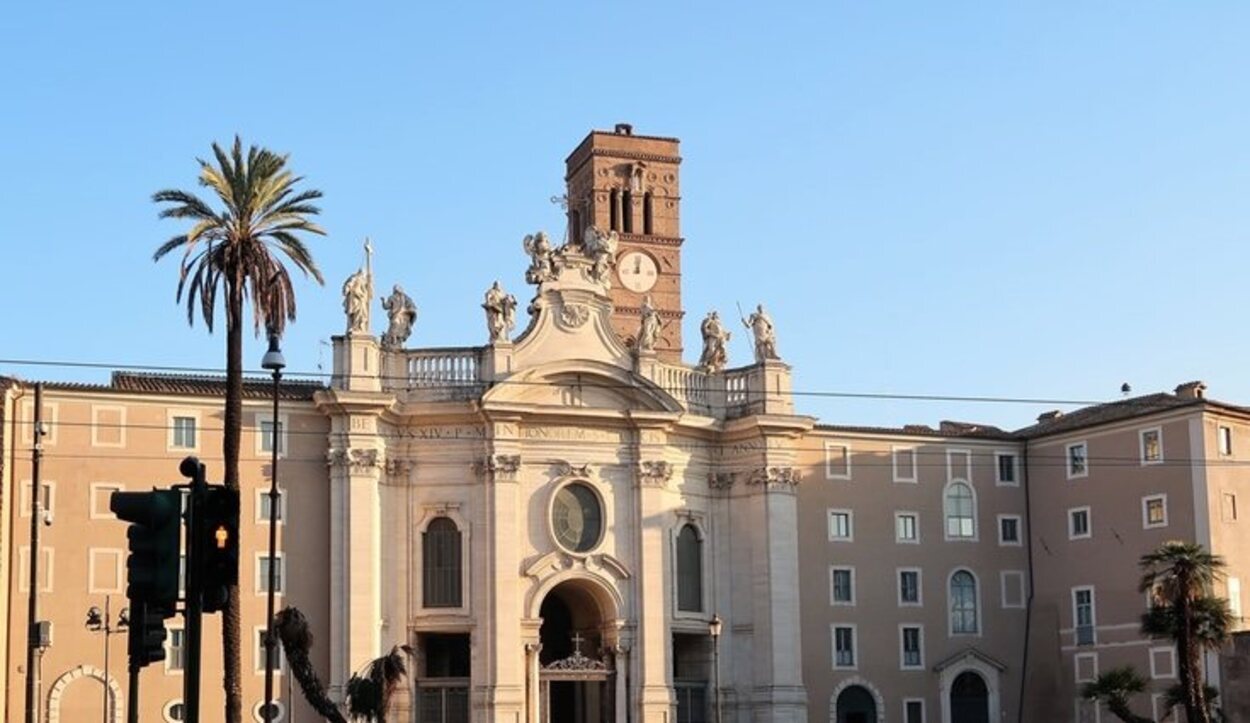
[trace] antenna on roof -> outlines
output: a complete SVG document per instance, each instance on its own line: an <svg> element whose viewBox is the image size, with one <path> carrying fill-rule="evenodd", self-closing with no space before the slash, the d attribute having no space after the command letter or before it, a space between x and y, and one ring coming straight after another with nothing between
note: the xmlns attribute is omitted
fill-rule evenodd
<svg viewBox="0 0 1250 723"><path fill-rule="evenodd" d="M1128 397L1131 393L1132 389L1131 386L1128 382L1123 382L1120 388L1121 396Z"/></svg>

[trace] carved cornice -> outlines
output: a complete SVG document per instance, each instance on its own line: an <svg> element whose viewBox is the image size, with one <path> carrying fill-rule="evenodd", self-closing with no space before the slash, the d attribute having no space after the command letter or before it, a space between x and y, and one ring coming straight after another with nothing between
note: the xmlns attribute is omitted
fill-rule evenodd
<svg viewBox="0 0 1250 723"><path fill-rule="evenodd" d="M591 468L589 464L574 465L567 461L559 460L554 463L558 477L570 477L591 478Z"/></svg>
<svg viewBox="0 0 1250 723"><path fill-rule="evenodd" d="M790 467L762 467L752 471L747 484L765 486L769 489L787 489L792 490L801 482L801 474L798 469Z"/></svg>
<svg viewBox="0 0 1250 723"><path fill-rule="evenodd" d="M673 465L667 461L659 460L657 461L645 460L640 462L639 480L642 484L648 486L662 486L669 482L672 478L674 470Z"/></svg>
<svg viewBox="0 0 1250 723"><path fill-rule="evenodd" d="M366 472L384 466L385 460L380 450L369 448L359 448L343 449L331 449L327 455L327 465L333 469L345 468L350 472Z"/></svg>
<svg viewBox="0 0 1250 723"><path fill-rule="evenodd" d="M736 472L708 472L708 487L714 490L729 490L734 484L738 475Z"/></svg>
<svg viewBox="0 0 1250 723"><path fill-rule="evenodd" d="M497 481L514 481L521 467L521 459L520 455L495 454L489 455L473 464L475 471L480 475L490 474Z"/></svg>

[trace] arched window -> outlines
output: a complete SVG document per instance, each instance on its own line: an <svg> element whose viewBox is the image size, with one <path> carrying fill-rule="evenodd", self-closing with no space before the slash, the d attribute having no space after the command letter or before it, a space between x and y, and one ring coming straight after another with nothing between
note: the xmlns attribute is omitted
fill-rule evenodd
<svg viewBox="0 0 1250 723"><path fill-rule="evenodd" d="M633 213L632 192L629 190L625 190L622 194L623 198L622 202L623 224L622 232L626 233L633 233Z"/></svg>
<svg viewBox="0 0 1250 723"><path fill-rule="evenodd" d="M643 203L643 211L644 233L649 235L653 233L653 204L652 195L649 191L644 194Z"/></svg>
<svg viewBox="0 0 1250 723"><path fill-rule="evenodd" d="M950 581L950 600L951 630L952 634L975 634L979 632L977 594L975 577L969 572L965 570L959 570L952 575Z"/></svg>
<svg viewBox="0 0 1250 723"><path fill-rule="evenodd" d="M431 521L423 534L423 598L425 608L462 607L461 535L455 523L448 517L438 517Z"/></svg>
<svg viewBox="0 0 1250 723"><path fill-rule="evenodd" d="M609 225L611 230L620 231L620 204L619 191L616 189L612 189L609 194Z"/></svg>
<svg viewBox="0 0 1250 723"><path fill-rule="evenodd" d="M682 527L677 537L677 590L678 610L686 612L701 612L703 608L702 583L702 542L694 525L687 524Z"/></svg>
<svg viewBox="0 0 1250 723"><path fill-rule="evenodd" d="M947 489L945 498L946 518L947 525L946 532L948 538L959 539L970 539L976 537L975 514L975 501L971 487L963 482L953 482Z"/></svg>

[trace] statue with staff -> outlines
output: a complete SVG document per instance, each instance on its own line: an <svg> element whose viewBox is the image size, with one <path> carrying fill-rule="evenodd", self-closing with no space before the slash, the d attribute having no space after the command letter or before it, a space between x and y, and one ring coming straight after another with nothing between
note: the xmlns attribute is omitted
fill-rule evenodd
<svg viewBox="0 0 1250 723"><path fill-rule="evenodd" d="M344 312L347 318L347 334L369 333L369 307L373 292L373 284L371 268L372 247L367 237L364 243L365 265L346 280L342 288Z"/></svg>
<svg viewBox="0 0 1250 723"><path fill-rule="evenodd" d="M771 318L764 309L763 305L759 303L755 312L748 316L743 316L742 321L745 327L752 331L754 345L755 359L758 364L768 360L779 360L774 324ZM742 315L742 310L739 304L739 314Z"/></svg>

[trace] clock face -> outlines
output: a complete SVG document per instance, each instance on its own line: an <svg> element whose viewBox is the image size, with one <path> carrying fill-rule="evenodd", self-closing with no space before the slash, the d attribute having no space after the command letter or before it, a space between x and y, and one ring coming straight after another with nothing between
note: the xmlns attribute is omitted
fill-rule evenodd
<svg viewBox="0 0 1250 723"><path fill-rule="evenodd" d="M650 256L640 251L632 251L623 255L618 262L618 275L624 287L638 293L644 293L650 290L656 283L658 276L658 270L655 260Z"/></svg>

